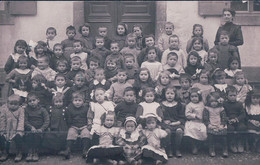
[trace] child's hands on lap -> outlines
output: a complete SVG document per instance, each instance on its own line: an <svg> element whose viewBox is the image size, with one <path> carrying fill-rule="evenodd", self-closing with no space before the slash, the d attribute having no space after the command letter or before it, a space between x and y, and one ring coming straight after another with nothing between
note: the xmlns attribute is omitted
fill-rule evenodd
<svg viewBox="0 0 260 165"><path fill-rule="evenodd" d="M31 130L33 133L37 133L35 132L37 131L35 127L32 126Z"/></svg>

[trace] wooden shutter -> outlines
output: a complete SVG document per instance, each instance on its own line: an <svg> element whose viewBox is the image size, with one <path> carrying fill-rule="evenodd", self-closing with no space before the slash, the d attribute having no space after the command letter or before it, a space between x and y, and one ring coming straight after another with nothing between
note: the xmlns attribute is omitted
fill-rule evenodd
<svg viewBox="0 0 260 165"><path fill-rule="evenodd" d="M10 1L9 11L11 15L36 15L37 13L37 2L35 1Z"/></svg>
<svg viewBox="0 0 260 165"><path fill-rule="evenodd" d="M204 16L221 16L222 14L223 8L229 8L230 6L230 2L226 1L200 1L198 2L199 10L199 15Z"/></svg>

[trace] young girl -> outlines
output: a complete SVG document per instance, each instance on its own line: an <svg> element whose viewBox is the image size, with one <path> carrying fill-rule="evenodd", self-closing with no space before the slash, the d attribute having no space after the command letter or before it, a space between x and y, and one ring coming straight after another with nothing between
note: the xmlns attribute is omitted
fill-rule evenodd
<svg viewBox="0 0 260 165"><path fill-rule="evenodd" d="M188 104L190 100L189 98L190 94L189 93L191 86L191 80L192 82L190 75L189 75L185 73L180 75L179 81L181 88L177 90L176 96L177 100L179 100L183 105L187 105Z"/></svg>
<svg viewBox="0 0 260 165"><path fill-rule="evenodd" d="M209 72L205 71L207 70L202 70L199 75L199 81L198 83L194 83L192 86L192 88L199 88L201 92L203 102L205 103L203 104L206 104L206 100L207 96L210 92L214 92L215 91L213 87L213 86L210 85L210 81Z"/></svg>
<svg viewBox="0 0 260 165"><path fill-rule="evenodd" d="M65 75L67 75L67 74L69 71L69 64L67 60L63 59L59 59L58 61L57 59L56 66L56 71L57 73L61 73Z"/></svg>
<svg viewBox="0 0 260 165"><path fill-rule="evenodd" d="M23 55L19 57L17 63L18 61L18 68L13 69L6 77L6 82L10 83L9 84L9 94L10 96L11 89L14 87L18 87L18 80L27 81L29 81L31 78L32 70L28 68L29 59L25 56Z"/></svg>
<svg viewBox="0 0 260 165"><path fill-rule="evenodd" d="M49 57L52 57L49 55L51 55L49 51L48 53L48 48L46 43L42 41L38 41L36 47L35 46L34 51L36 59L46 55Z"/></svg>
<svg viewBox="0 0 260 165"><path fill-rule="evenodd" d="M117 78L116 79L117 72L118 74L118 69L116 64L116 60L114 59L108 59L105 64L105 73L106 79L112 82L115 82Z"/></svg>
<svg viewBox="0 0 260 165"><path fill-rule="evenodd" d="M151 78L149 70L146 68L140 68L138 74L137 79L136 77L135 81L133 85L134 90L135 88L135 92L137 95L137 99L138 101L136 102L139 102L142 96L143 90L148 87L150 87L154 88L155 86L155 84Z"/></svg>
<svg viewBox="0 0 260 165"><path fill-rule="evenodd" d="M181 157L182 155L180 150L181 148L181 144L184 131L185 116L185 112L184 107L181 103L180 101L176 101L176 89L173 87L168 87L163 90L163 100L160 105L162 107L163 111L163 115L164 119L162 123L162 129L166 130L166 132L170 135L171 139L171 140L167 148L168 156L170 157L174 156L172 154L172 149L174 148L175 149L175 153L177 157Z"/></svg>
<svg viewBox="0 0 260 165"><path fill-rule="evenodd" d="M245 74L241 71L239 71L235 73L235 78L234 76L235 82L235 84L233 85L237 90L238 91L237 96L237 101L238 101L244 104L246 99L247 94L252 90L252 87L248 84L246 79L245 78Z"/></svg>
<svg viewBox="0 0 260 165"><path fill-rule="evenodd" d="M204 65L205 70L206 70L210 73L210 77L212 77L212 74L216 68L220 68L220 67L218 63L218 55L219 51L217 49L213 49L213 48L209 50L208 53L208 59Z"/></svg>
<svg viewBox="0 0 260 165"><path fill-rule="evenodd" d="M135 24L134 26L133 24L132 33L133 33L135 34L137 38L136 39L136 47L140 50L142 50L144 48L144 44L142 30L143 32L143 26L140 24Z"/></svg>
<svg viewBox="0 0 260 165"><path fill-rule="evenodd" d="M127 24L121 22L119 23L118 24L116 30L116 37L115 35L114 39L119 45L119 49L121 50L125 45L126 37L128 33L128 28Z"/></svg>
<svg viewBox="0 0 260 165"><path fill-rule="evenodd" d="M238 71L242 71L243 70L239 69L239 59L236 57L230 57L228 60L228 69L227 67L224 71L226 74L226 80L227 84L232 85L235 83L234 80L235 75Z"/></svg>
<svg viewBox="0 0 260 165"><path fill-rule="evenodd" d="M124 150L124 154L123 154L126 161L121 162L121 164L125 164L127 163L132 164L141 165L142 161L140 158L141 154L142 154L141 149L142 146L144 146L146 139L141 130L137 128L137 123L135 117L131 116L127 116L125 119L124 123L124 127L121 129L120 129L118 138L116 142L118 145L122 146Z"/></svg>
<svg viewBox="0 0 260 165"><path fill-rule="evenodd" d="M227 157L228 155L227 142L227 126L226 113L223 107L222 103L220 103L219 98L220 100L220 96L218 92L211 92L207 97L206 105L204 110L203 113L203 118L204 122L207 127L208 138L209 142L209 153L211 157L215 157L215 143L218 137L219 139L220 137L222 144L222 153L223 157Z"/></svg>
<svg viewBox="0 0 260 165"><path fill-rule="evenodd" d="M4 67L5 72L8 74L15 68L19 67L18 58L23 55L27 57L28 58L27 54L26 53L27 49L28 51L28 46L26 42L27 41L21 40L17 40L14 47L14 51L9 57Z"/></svg>
<svg viewBox="0 0 260 165"><path fill-rule="evenodd" d="M203 39L199 37L194 37L192 40L193 50L197 52L201 58L202 59L201 61L201 65L204 66L204 65L207 60L208 56L207 52L203 49Z"/></svg>
<svg viewBox="0 0 260 165"><path fill-rule="evenodd" d="M103 114L108 112L109 111L114 111L115 106L113 102L105 100L105 93L106 91L102 88L96 88L94 91L94 95L93 102L90 102L90 106L88 112L88 126L91 127L92 125L92 129L96 129L97 127L101 126L101 119L100 119Z"/></svg>
<svg viewBox="0 0 260 165"><path fill-rule="evenodd" d="M185 73L189 74L193 80L196 80L198 75L203 68L201 64L201 58L197 52L195 51L193 51L189 53L187 60L187 67L183 70L185 70Z"/></svg>
<svg viewBox="0 0 260 165"><path fill-rule="evenodd" d="M47 148L51 151L55 153L57 153L57 152L65 149L66 140L68 128L67 125L65 118L66 109L64 105L64 100L63 102L64 97L62 93L58 93L52 97L52 105L49 110L50 120L50 125L49 130L45 135L43 142L43 147Z"/></svg>
<svg viewBox="0 0 260 165"><path fill-rule="evenodd" d="M247 121L248 131L250 134L250 140L252 148L253 151L260 152L260 91L256 89L255 89L251 91L250 92L247 96L245 104L246 106Z"/></svg>
<svg viewBox="0 0 260 165"><path fill-rule="evenodd" d="M225 81L226 77L226 76L225 72L221 69L217 68L213 73L212 77L213 81L213 85L214 83L213 88L214 86L215 91L220 93L220 96L223 100L222 101L226 100L226 88L228 87L228 83L227 85Z"/></svg>
<svg viewBox="0 0 260 165"><path fill-rule="evenodd" d="M136 116L136 117L138 124L142 124L143 126L145 125L144 122L145 115L149 113L152 113L158 116L158 119L159 117L161 122L163 115L162 108L161 108L159 103L155 101L156 94L154 88L147 87L149 88L145 88L142 93L143 102L139 103L139 105L137 109Z"/></svg>
<svg viewBox="0 0 260 165"><path fill-rule="evenodd" d="M143 130L143 134L146 136L148 144L142 147L142 149L143 157L155 160L156 161L156 165L162 164L162 163L167 161L168 159L167 154L166 156L165 149L163 149L167 146L162 143L163 142L163 140L166 145L168 141L168 139L167 132L159 128L158 127L158 121L161 121L160 117L159 117L153 113L149 112L144 116L146 128Z"/></svg>
<svg viewBox="0 0 260 165"><path fill-rule="evenodd" d="M162 64L160 62L156 61L156 56L157 58L158 54L155 48L156 47L148 47L146 52L147 56L147 61L143 62L141 66L141 68L142 68L146 67L150 72L152 80L155 81L157 80L159 75L157 74L163 70L162 68Z"/></svg>
<svg viewBox="0 0 260 165"><path fill-rule="evenodd" d="M4 161L8 159L9 154L8 152L10 144L10 142L15 142L16 146L16 153L15 162L18 162L22 160L22 147L24 131L24 109L18 106L21 104L20 97L17 95L12 95L8 97L7 104L5 104L1 107L0 124L0 132L1 130L0 139L0 161Z"/></svg>
<svg viewBox="0 0 260 165"><path fill-rule="evenodd" d="M170 86L171 81L170 80L170 72L166 71L163 71L159 73L159 76L157 82L157 86L155 88L156 93L161 99L163 89L165 89L169 84Z"/></svg>
<svg viewBox="0 0 260 165"><path fill-rule="evenodd" d="M92 37L90 36L91 28L89 23L86 23L80 26L78 31L81 35L79 39L81 41L85 44L84 45L83 51L87 53L91 52L89 51L93 49L94 42Z"/></svg>
<svg viewBox="0 0 260 165"><path fill-rule="evenodd" d="M94 145L89 150L86 156L86 161L89 162L93 161L95 158L94 163L97 163L97 161L103 161L103 164L111 163L115 164L117 159L118 161L121 157L122 159L123 148L120 146L115 146L114 143L114 139L118 137L119 130L116 126L115 128L116 121L116 117L114 112L112 111L108 111L102 115L101 122L102 125L93 128L90 133L93 137L92 136L92 141Z"/></svg>
<svg viewBox="0 0 260 165"><path fill-rule="evenodd" d="M187 43L187 45L186 50L188 54L192 49L193 46L192 41L194 37L199 37L203 39L203 49L206 51L210 50L209 49L209 47L207 39L203 37L203 29L202 25L198 24L194 24L193 27L193 29L192 34L193 34L191 38Z"/></svg>
<svg viewBox="0 0 260 165"><path fill-rule="evenodd" d="M198 154L198 141L205 141L207 138L207 132L205 124L203 122L203 115L204 105L202 101L202 98L200 90L197 88L191 88L190 91L190 101L192 101L188 104L187 105L185 109L185 115L187 119L186 124L185 122L184 136L186 136L190 137L192 145L192 152L194 155Z"/></svg>

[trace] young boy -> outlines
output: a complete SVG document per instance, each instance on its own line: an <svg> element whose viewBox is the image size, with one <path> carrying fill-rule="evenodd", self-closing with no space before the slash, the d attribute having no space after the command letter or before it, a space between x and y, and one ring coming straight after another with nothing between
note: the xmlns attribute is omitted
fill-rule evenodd
<svg viewBox="0 0 260 165"><path fill-rule="evenodd" d="M40 101L38 97L35 93L29 93L27 99L28 105L25 110L25 122L24 120L25 130L27 132L25 136L27 147L28 145L29 150L28 154L26 158L26 161L38 161L39 159L38 153L41 142L42 141L43 133L48 127L50 122L49 115L45 108L41 107L39 104Z"/></svg>
<svg viewBox="0 0 260 165"><path fill-rule="evenodd" d="M5 104L1 107L0 114L0 161L4 161L8 159L8 152L10 144L10 142L14 141L16 146L16 153L15 162L18 162L22 160L22 137L24 134L24 109L18 105L21 105L20 96L16 95L12 95L8 97L7 104Z"/></svg>
<svg viewBox="0 0 260 165"><path fill-rule="evenodd" d="M112 40L110 40L107 36L107 31L108 31L107 27L103 26L100 26L98 29L99 35L104 38L104 47L109 50L110 50L110 47Z"/></svg>
<svg viewBox="0 0 260 165"><path fill-rule="evenodd" d="M76 141L78 137L81 138L83 146L83 156L86 155L88 150L90 146L90 140L91 136L90 135L90 131L87 126L88 124L87 116L89 107L89 105L84 104L85 98L85 94L79 91L77 91L72 93L72 102L68 107L66 113L66 120L69 128L67 136L67 146L66 150L62 153L65 157L66 159L70 159L70 155L72 144Z"/></svg>
<svg viewBox="0 0 260 165"><path fill-rule="evenodd" d="M124 57L124 65L125 63L124 67L126 70L127 75L128 79L127 77L127 82L133 85L134 81L138 71L138 67L136 67L135 63L135 59L134 55L130 54L126 54Z"/></svg>
<svg viewBox="0 0 260 165"><path fill-rule="evenodd" d="M100 61L100 67L104 68L104 65L106 58L110 53L110 51L104 47L104 38L100 36L96 36L98 37L95 37L95 44L96 48L91 51L91 56L89 57L94 57L92 56L98 57L98 58ZM89 61L88 59L87 61Z"/></svg>
<svg viewBox="0 0 260 165"><path fill-rule="evenodd" d="M88 54L84 52L83 51L83 42L79 40L75 40L73 44L74 51L75 52L71 54L70 57L71 58L76 57L74 56L80 57L81 61L81 69L85 70L85 72L88 68L87 64L87 60Z"/></svg>
<svg viewBox="0 0 260 165"><path fill-rule="evenodd" d="M161 34L163 35L159 36L158 42L158 46L159 48L162 52L169 48L169 38L172 34L173 35L174 28L174 24L171 22L166 22L166 25L165 23L164 28L165 32Z"/></svg>
<svg viewBox="0 0 260 165"><path fill-rule="evenodd" d="M228 134L230 147L231 151L235 153L240 153L244 152L244 142L245 134L244 134L247 129L245 123L245 119L246 115L245 110L242 103L237 101L237 91L235 87L231 86L230 86L226 88L227 97L227 101L224 102L223 106L227 115L228 122L227 127Z"/></svg>
<svg viewBox="0 0 260 165"><path fill-rule="evenodd" d="M117 117L117 126L121 127L125 120L125 119L128 115L135 116L137 110L138 104L136 102L136 97L135 90L131 87L126 87L123 93L123 101L116 106L115 108L115 112Z"/></svg>
<svg viewBox="0 0 260 165"><path fill-rule="evenodd" d="M43 75L46 79L49 82L54 81L55 77L57 73L49 67L49 58L46 56L42 56L37 59L38 63L37 66L32 73L32 79L35 75L39 74Z"/></svg>
<svg viewBox="0 0 260 165"><path fill-rule="evenodd" d="M117 104L123 101L123 91L124 91L126 87L132 87L132 85L126 82L127 76L126 71L122 69L119 69L117 75L117 80L118 78L117 82L113 83L110 88L108 92L109 94L109 100L111 100L116 104Z"/></svg>
<svg viewBox="0 0 260 165"><path fill-rule="evenodd" d="M52 57L50 59L50 66L53 70L57 71L57 61L60 60L66 60L66 61L68 60L64 57L63 52L63 48L61 44L60 43L56 43L53 47L53 53L54 53Z"/></svg>
<svg viewBox="0 0 260 165"><path fill-rule="evenodd" d="M177 100L178 100L184 105L188 104L189 102L189 93L191 86L191 79L190 75L189 75L185 73L181 74L180 75L179 82L181 86L181 88L177 90L176 95Z"/></svg>
<svg viewBox="0 0 260 165"><path fill-rule="evenodd" d="M74 53L74 51L73 44L75 40L74 38L76 34L76 30L74 26L68 26L66 29L66 34L68 38L68 39L63 40L61 43L63 47L64 52L64 56L69 60L70 58L70 54Z"/></svg>
<svg viewBox="0 0 260 165"><path fill-rule="evenodd" d="M68 80L74 81L73 80L75 76L78 72L86 72L82 69L81 68L81 64L82 66L81 62L81 58L77 56L73 57L72 57L70 61L71 61L71 69L67 74L66 76Z"/></svg>
<svg viewBox="0 0 260 165"><path fill-rule="evenodd" d="M59 43L55 38L57 34L56 29L53 27L49 27L48 29L47 27L46 34L46 40L47 46L49 50L53 51L53 48L55 44Z"/></svg>
<svg viewBox="0 0 260 165"><path fill-rule="evenodd" d="M124 67L124 60L122 55L119 51L119 44L116 42L112 42L110 47L111 53L111 54L107 56L106 60L107 62L107 59L112 59L116 60L117 68L120 69Z"/></svg>
<svg viewBox="0 0 260 165"><path fill-rule="evenodd" d="M88 63L89 69L85 72L86 78L88 85L94 78L95 74L95 70L99 67L100 67L100 63L98 58L94 56L90 58L89 57L89 61Z"/></svg>

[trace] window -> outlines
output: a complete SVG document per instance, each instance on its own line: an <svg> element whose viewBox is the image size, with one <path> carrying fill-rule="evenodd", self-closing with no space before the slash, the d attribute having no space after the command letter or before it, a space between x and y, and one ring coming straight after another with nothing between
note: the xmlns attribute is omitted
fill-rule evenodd
<svg viewBox="0 0 260 165"><path fill-rule="evenodd" d="M260 13L260 0L242 0L238 1L232 1L230 5L232 9L233 9L239 13L240 12L247 12L251 13L258 12Z"/></svg>

